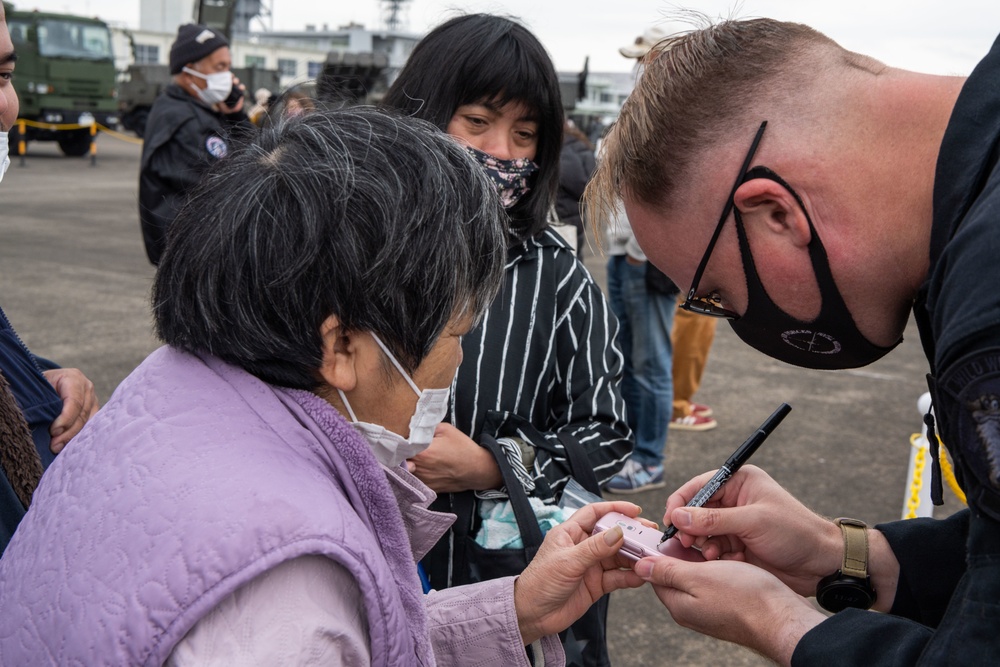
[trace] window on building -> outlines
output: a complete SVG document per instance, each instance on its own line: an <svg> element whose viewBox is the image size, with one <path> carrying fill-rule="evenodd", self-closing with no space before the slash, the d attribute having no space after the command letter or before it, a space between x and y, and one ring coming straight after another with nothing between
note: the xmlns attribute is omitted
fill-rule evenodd
<svg viewBox="0 0 1000 667"><path fill-rule="evenodd" d="M266 57L262 56L252 55L245 55L245 66L251 68L255 67L258 68L266 68Z"/></svg>
<svg viewBox="0 0 1000 667"><path fill-rule="evenodd" d="M322 69L323 63L315 61L309 61L307 68L307 76L312 79L317 78L320 74Z"/></svg>
<svg viewBox="0 0 1000 667"><path fill-rule="evenodd" d="M155 64L159 63L159 45L139 44L135 44L135 62L138 64Z"/></svg>
<svg viewBox="0 0 1000 667"><path fill-rule="evenodd" d="M298 73L297 70L297 61L294 59L289 59L279 58L277 62L279 74L285 77L296 77Z"/></svg>

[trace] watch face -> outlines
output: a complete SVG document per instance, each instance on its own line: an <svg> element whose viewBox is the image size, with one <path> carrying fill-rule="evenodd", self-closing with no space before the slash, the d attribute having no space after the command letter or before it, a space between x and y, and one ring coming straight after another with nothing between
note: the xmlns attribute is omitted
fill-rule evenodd
<svg viewBox="0 0 1000 667"><path fill-rule="evenodd" d="M821 580L817 588L816 598L821 607L832 612L838 612L847 608L869 609L874 603L876 599L876 594L870 583L870 579L861 579L845 575L840 571Z"/></svg>

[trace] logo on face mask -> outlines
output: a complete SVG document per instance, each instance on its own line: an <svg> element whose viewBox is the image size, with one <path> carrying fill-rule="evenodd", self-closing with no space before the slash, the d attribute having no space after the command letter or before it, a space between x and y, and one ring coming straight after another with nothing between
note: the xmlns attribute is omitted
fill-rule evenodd
<svg viewBox="0 0 1000 667"><path fill-rule="evenodd" d="M744 342L767 355L790 364L813 369L844 369L865 366L884 356L902 341L902 336L893 345L886 347L874 345L861 334L834 281L823 245L797 193L775 173L760 165L748 171L742 182L758 178L773 180L789 191L805 214L811 234L808 250L821 297L821 313L811 322L803 321L789 315L774 304L759 279L751 253L740 211L734 208L739 245L747 283L748 301L745 313L738 319L729 321L733 330Z"/></svg>
<svg viewBox="0 0 1000 667"><path fill-rule="evenodd" d="M496 187L499 194L502 206L506 209L513 207L522 197L530 191L529 179L539 170L539 165L526 158L504 160L467 145L467 150L480 164Z"/></svg>
<svg viewBox="0 0 1000 667"><path fill-rule="evenodd" d="M841 350L841 345L834 337L828 334L802 329L783 332L782 337L784 342L798 349L817 354L838 354Z"/></svg>

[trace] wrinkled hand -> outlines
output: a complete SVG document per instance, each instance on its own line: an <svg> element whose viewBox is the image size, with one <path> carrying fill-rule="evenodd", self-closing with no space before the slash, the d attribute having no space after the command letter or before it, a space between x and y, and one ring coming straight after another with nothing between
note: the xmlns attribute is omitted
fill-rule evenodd
<svg viewBox="0 0 1000 667"><path fill-rule="evenodd" d="M653 584L654 592L680 625L714 637L746 646L781 664L789 664L794 647L806 632L827 617L768 572L750 564L731 560L692 562L671 558L645 558L635 564L636 572Z"/></svg>
<svg viewBox="0 0 1000 667"><path fill-rule="evenodd" d="M754 466L745 466L732 477L703 509L683 507L714 473L706 473L688 482L668 498L664 522L673 523L680 531L678 535L685 546L697 545L708 560L743 560L767 570L800 595L813 596L819 579L840 568L843 552L843 541L838 526L805 507L760 469Z"/></svg>
<svg viewBox="0 0 1000 667"><path fill-rule="evenodd" d="M49 449L57 455L73 437L82 429L84 425L100 408L93 383L78 369L60 368L42 372L63 401L63 408L60 414L53 422L49 431L52 438Z"/></svg>
<svg viewBox="0 0 1000 667"><path fill-rule="evenodd" d="M595 503L581 508L566 521L548 531L537 554L515 582L514 598L520 630L525 646L540 638L563 630L579 618L603 595L622 588L636 588L644 583L630 568L632 562L617 554L624 541L621 526L590 536L600 517L614 510L631 517L638 517L641 508L631 503L618 501Z"/></svg>
<svg viewBox="0 0 1000 667"><path fill-rule="evenodd" d="M407 468L425 484L437 493L455 493L470 490L496 489L502 486L502 476L499 468L489 451L452 425L447 423L442 423L436 428L434 437L429 447L421 453L407 461Z"/></svg>

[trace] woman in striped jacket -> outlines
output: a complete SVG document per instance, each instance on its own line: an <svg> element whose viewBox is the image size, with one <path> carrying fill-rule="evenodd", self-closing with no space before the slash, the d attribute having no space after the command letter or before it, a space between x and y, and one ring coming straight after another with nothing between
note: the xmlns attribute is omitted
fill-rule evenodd
<svg viewBox="0 0 1000 667"><path fill-rule="evenodd" d="M460 517L449 536L442 540L424 562L433 588L444 588L476 577L464 567L465 536L475 531L479 518L461 511L459 504L506 497L500 470L490 451L478 444L485 435L495 437L528 494L548 504L556 503L572 474L565 448L577 448L601 484L615 475L633 448L619 387L623 361L616 339L618 324L601 290L574 252L547 224L557 189L563 122L558 80L547 52L526 28L506 18L481 14L456 17L433 30L418 44L382 103L432 122L463 142L495 181L510 221L505 285L484 318L463 340L464 357L454 386L450 424L441 425L430 448L407 462L411 470L439 494L436 509L455 511Z"/></svg>

